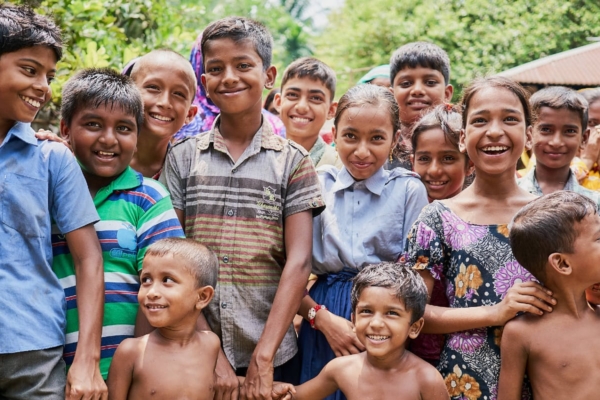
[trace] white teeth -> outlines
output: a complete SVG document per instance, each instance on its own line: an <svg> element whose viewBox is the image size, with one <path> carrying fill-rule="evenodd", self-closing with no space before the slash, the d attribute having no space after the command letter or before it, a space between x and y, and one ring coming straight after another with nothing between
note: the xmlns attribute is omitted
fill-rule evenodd
<svg viewBox="0 0 600 400"><path fill-rule="evenodd" d="M504 146L491 146L483 148L483 151L504 151L508 150L508 147Z"/></svg>
<svg viewBox="0 0 600 400"><path fill-rule="evenodd" d="M381 341L385 340L389 338L389 336L373 335L368 335L367 337L372 340L377 341Z"/></svg>
<svg viewBox="0 0 600 400"><path fill-rule="evenodd" d="M306 118L298 117L291 117L294 121L302 123L306 123L310 122L310 119Z"/></svg>
<svg viewBox="0 0 600 400"><path fill-rule="evenodd" d="M146 307L150 309L162 309L166 308L166 306L152 305L147 305Z"/></svg>
<svg viewBox="0 0 600 400"><path fill-rule="evenodd" d="M443 185L447 183L447 181L436 181L438 182L432 181L427 182L431 185Z"/></svg>
<svg viewBox="0 0 600 400"><path fill-rule="evenodd" d="M29 104L37 108L39 108L41 105L41 103L31 98L25 96L21 96L22 99Z"/></svg>
<svg viewBox="0 0 600 400"><path fill-rule="evenodd" d="M164 117L160 115L156 114L150 114L150 116L156 119L163 121L169 122L173 120L172 118Z"/></svg>
<svg viewBox="0 0 600 400"><path fill-rule="evenodd" d="M116 154L114 153L99 151L97 152L97 153L102 156L113 156Z"/></svg>

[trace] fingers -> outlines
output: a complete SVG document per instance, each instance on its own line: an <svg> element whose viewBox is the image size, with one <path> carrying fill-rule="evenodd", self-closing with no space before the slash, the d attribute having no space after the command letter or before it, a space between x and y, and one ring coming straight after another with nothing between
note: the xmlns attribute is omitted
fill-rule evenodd
<svg viewBox="0 0 600 400"><path fill-rule="evenodd" d="M357 352L361 352L366 350L365 346L359 341L357 337L355 337L353 343L354 347L359 351Z"/></svg>
<svg viewBox="0 0 600 400"><path fill-rule="evenodd" d="M539 284L535 282L528 282L513 286L515 290L519 295L523 295L533 297L537 299L541 300L547 304L545 305L556 305L556 300L552 296L552 292ZM533 300L531 301L527 301L527 303L531 304Z"/></svg>

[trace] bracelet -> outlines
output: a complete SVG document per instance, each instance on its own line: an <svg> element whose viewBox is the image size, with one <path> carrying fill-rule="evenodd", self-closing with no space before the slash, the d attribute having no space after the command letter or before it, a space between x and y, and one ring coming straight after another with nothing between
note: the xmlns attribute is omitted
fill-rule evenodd
<svg viewBox="0 0 600 400"><path fill-rule="evenodd" d="M327 310L327 307L324 305L316 305L316 306L309 309L308 314L308 319L310 324L313 329L317 329L315 325L315 321L316 315L319 310Z"/></svg>

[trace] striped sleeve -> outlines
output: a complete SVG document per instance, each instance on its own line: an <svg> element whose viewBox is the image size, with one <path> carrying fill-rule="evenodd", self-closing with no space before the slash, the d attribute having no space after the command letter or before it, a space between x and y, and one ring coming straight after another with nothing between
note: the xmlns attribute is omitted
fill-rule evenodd
<svg viewBox="0 0 600 400"><path fill-rule="evenodd" d="M318 178L314 165L309 156L305 155L300 160L293 169L289 177L284 204L284 218L297 213L308 210L312 210L314 216L319 215L325 207L325 204L321 194L320 184Z"/></svg>

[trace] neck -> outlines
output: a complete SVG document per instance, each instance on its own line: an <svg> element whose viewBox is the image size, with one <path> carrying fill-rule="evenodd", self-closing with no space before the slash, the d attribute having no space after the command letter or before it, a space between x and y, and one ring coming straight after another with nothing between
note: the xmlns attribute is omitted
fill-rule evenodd
<svg viewBox="0 0 600 400"><path fill-rule="evenodd" d="M300 145L306 150L310 152L316 143L318 139L318 135L313 137L313 136L310 137L296 136L292 134L288 133L286 133L286 137L291 140Z"/></svg>
<svg viewBox="0 0 600 400"><path fill-rule="evenodd" d="M570 165L566 165L563 167L555 169L546 167L546 166L539 163L535 167L535 176L545 195L544 187L549 187L555 190L548 191L548 193L558 190L562 190L566 184L569 178L570 174ZM554 188L558 187L558 189Z"/></svg>
<svg viewBox="0 0 600 400"><path fill-rule="evenodd" d="M14 121L3 119L5 120L0 120L0 144L2 144L8 133L10 129L14 126L16 122Z"/></svg>
<svg viewBox="0 0 600 400"><path fill-rule="evenodd" d="M552 277L548 277L545 283L546 287L552 291L553 297L557 300L557 304L553 308L553 312L571 315L577 318L581 318L586 311L590 310L590 306L586 299L585 292L586 287L582 288L577 284L573 284L569 281L565 279L555 279Z"/></svg>
<svg viewBox="0 0 600 400"><path fill-rule="evenodd" d="M85 171L82 171L85 179L87 183L90 194L94 198L99 190L104 187L108 186L110 183L116 179L118 175L114 177L107 178L103 177L98 177L100 176L90 174Z"/></svg>
<svg viewBox="0 0 600 400"><path fill-rule="evenodd" d="M368 351L366 353L366 357L369 363L378 369L383 370L389 370L398 368L406 359L408 355L404 345L402 347L383 357L377 357L370 355Z"/></svg>
<svg viewBox="0 0 600 400"><path fill-rule="evenodd" d="M182 324L182 326L172 327L165 327L157 328L153 333L161 340L169 344L181 346L185 346L193 340L197 334L196 328L194 324Z"/></svg>
<svg viewBox="0 0 600 400"><path fill-rule="evenodd" d="M219 129L221 134L225 140L237 143L247 143L251 142L254 136L261 126L262 119L262 115L261 111L252 110L251 112L247 112L234 115L221 113Z"/></svg>
<svg viewBox="0 0 600 400"><path fill-rule="evenodd" d="M141 173L146 177L153 177L163 166L170 140L170 137L156 137L141 130L137 145L137 150L130 163L133 169Z"/></svg>
<svg viewBox="0 0 600 400"><path fill-rule="evenodd" d="M517 194L520 193L521 190L517 184L516 176L514 171L508 171L499 175L489 175L477 170L475 173L475 178L471 186L469 187L475 195L491 199L503 200L508 199Z"/></svg>

